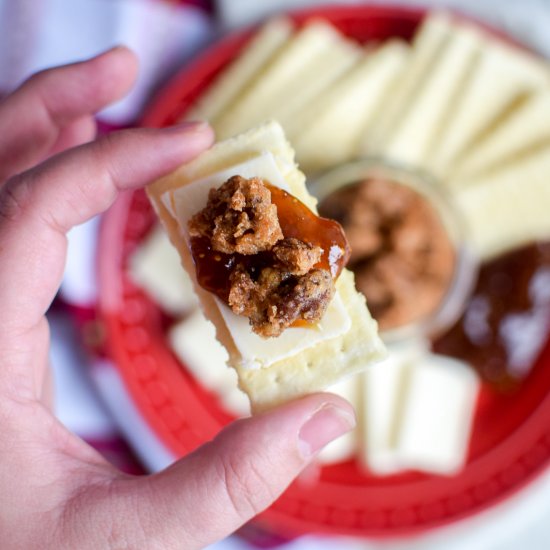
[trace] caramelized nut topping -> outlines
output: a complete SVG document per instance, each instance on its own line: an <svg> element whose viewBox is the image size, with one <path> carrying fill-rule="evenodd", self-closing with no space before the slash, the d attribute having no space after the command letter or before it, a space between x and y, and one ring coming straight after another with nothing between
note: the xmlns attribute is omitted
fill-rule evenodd
<svg viewBox="0 0 550 550"><path fill-rule="evenodd" d="M211 239L212 250L225 253L255 254L261 251L268 250L283 237L282 231L277 218L277 208L271 201L271 194L261 180L257 178L246 179L239 176L234 176L218 189L210 189L207 207L194 216L189 223L189 230L191 237L205 236Z"/></svg>
<svg viewBox="0 0 550 550"><path fill-rule="evenodd" d="M247 179L234 175L218 189L210 190L207 207L194 216L189 223L191 246L199 284L226 302L235 314L248 317L253 331L263 337L277 337L288 327L317 322L321 319L335 292L334 279L339 275L349 256L349 248L342 229L337 222L320 218L293 196L256 178Z"/></svg>

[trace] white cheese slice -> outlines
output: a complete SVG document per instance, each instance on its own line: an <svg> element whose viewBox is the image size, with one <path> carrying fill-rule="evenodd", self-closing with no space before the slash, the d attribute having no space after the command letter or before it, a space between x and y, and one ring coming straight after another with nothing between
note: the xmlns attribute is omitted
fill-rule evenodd
<svg viewBox="0 0 550 550"><path fill-rule="evenodd" d="M166 311L174 315L179 315L196 307L198 303L197 298L188 275L181 267L181 261L177 250L172 246L166 233L161 227L157 225L129 258L129 274L132 280L139 286Z"/></svg>
<svg viewBox="0 0 550 550"><path fill-rule="evenodd" d="M392 135L383 151L389 157L406 163L421 164L429 158L430 148L435 144L456 101L469 77L482 43L482 38L479 32L469 27L457 27L441 53L436 65L424 84L413 105L400 122L394 135Z"/></svg>
<svg viewBox="0 0 550 550"><path fill-rule="evenodd" d="M253 333L246 318L236 315L218 299L217 304L235 344L241 355L243 368L258 368L265 367L292 356L321 342L344 334L350 329L351 321L338 295L336 293L321 321L312 328L289 328L276 338L264 339ZM206 206L209 189L220 187L230 176L239 175L246 178L259 177L282 189L289 190L271 154L265 153L243 163L216 173L163 195L161 199L177 222L182 235L189 244L187 224L191 217Z"/></svg>
<svg viewBox="0 0 550 550"><path fill-rule="evenodd" d="M222 114L246 89L253 82L261 75L265 67L290 38L294 32L292 22L286 17L271 20L263 26L258 33L231 64L215 81L199 99L197 105L185 115L185 119L206 119L215 124L214 120Z"/></svg>
<svg viewBox="0 0 550 550"><path fill-rule="evenodd" d="M399 430L397 436L395 449L401 463L413 469L450 475L458 472L465 462L479 387L479 379L475 371L465 363L439 355L428 354L411 369L408 387L402 407Z"/></svg>
<svg viewBox="0 0 550 550"><path fill-rule="evenodd" d="M391 350L387 359L372 368L365 370L361 375L363 398L361 425L363 443L359 457L372 473L379 475L389 475L404 469L401 458L398 454L394 446L404 398L408 389L409 375L412 361L417 360L423 352L423 346L417 347L416 345Z"/></svg>
<svg viewBox="0 0 550 550"><path fill-rule="evenodd" d="M462 213L468 225L471 244L479 257L483 259L488 259L513 248L532 241L550 238L550 216L547 211L550 200L550 186L547 181L550 170L550 145L485 175L478 178L468 178L463 185L456 181L455 201Z"/></svg>
<svg viewBox="0 0 550 550"><path fill-rule="evenodd" d="M206 206L210 189L219 187L232 176L239 175L245 178L258 177L268 181L273 185L288 191L290 190L279 170L271 153L267 152L243 163L226 169L172 191L165 193L162 197L162 201L177 221L182 235L189 244L189 237L187 225L192 216L200 211Z"/></svg>
<svg viewBox="0 0 550 550"><path fill-rule="evenodd" d="M466 160L470 154L476 154L479 145L483 146L483 138L505 121L521 98L534 90L548 86L550 79L550 72L545 63L531 55L493 40L484 40L482 54L468 83L459 100L453 103L453 108L449 112L445 133L431 152L430 159L430 167L443 176L449 171L462 159ZM525 138L523 133L519 139Z"/></svg>
<svg viewBox="0 0 550 550"><path fill-rule="evenodd" d="M366 56L347 73L330 89L309 107L295 124L300 124L293 141L300 166L307 171L316 172L353 158L356 154L363 136L370 121L382 104L385 96L408 59L408 46L398 41L390 41L375 52Z"/></svg>
<svg viewBox="0 0 550 550"><path fill-rule="evenodd" d="M372 123L366 136L365 152L369 154L379 154L383 149L403 118L415 103L417 97L423 86L428 80L449 38L451 23L447 14L435 12L426 18L414 38L409 59L402 73L384 99L384 102Z"/></svg>
<svg viewBox="0 0 550 550"><path fill-rule="evenodd" d="M242 132L255 125L273 117L273 110L281 103L281 99L299 89L303 73L308 71L308 67L326 58L334 44L341 40L341 35L333 26L321 20L314 20L290 37L286 44L260 75L219 118L216 123L215 128L218 139L224 139Z"/></svg>
<svg viewBox="0 0 550 550"><path fill-rule="evenodd" d="M468 185L469 179L475 175L498 169L503 165L524 156L545 142L550 144L550 88L546 88L538 93L535 93L519 107L514 111L485 139L476 145L456 168L449 184L453 186L453 179L461 186Z"/></svg>
<svg viewBox="0 0 550 550"><path fill-rule="evenodd" d="M214 325L207 321L201 311L197 309L189 316L171 328L168 334L169 341L172 349L184 366L201 386L216 394L225 410L238 417L250 414L250 408L249 401L246 395L238 389L237 376L236 371L227 367L228 354L225 349L216 339Z"/></svg>
<svg viewBox="0 0 550 550"><path fill-rule="evenodd" d="M285 93L273 107L272 115L283 127L291 142L295 133L300 130L300 122L302 118L302 113L309 110L312 104L337 82L344 78L347 72L364 54L364 50L357 44L342 37L327 51L326 55L318 57L315 61L310 64L302 74L299 85L295 86L292 94Z"/></svg>
<svg viewBox="0 0 550 550"><path fill-rule="evenodd" d="M339 295L336 294L329 305L326 312L321 321L311 328L292 327L285 330L281 335L276 338L264 339L250 330L249 320L245 317L236 315L224 304L220 300L216 299L219 309L231 333L235 344L241 353L244 368L261 368L294 355L322 341L339 336L349 330L351 323Z"/></svg>

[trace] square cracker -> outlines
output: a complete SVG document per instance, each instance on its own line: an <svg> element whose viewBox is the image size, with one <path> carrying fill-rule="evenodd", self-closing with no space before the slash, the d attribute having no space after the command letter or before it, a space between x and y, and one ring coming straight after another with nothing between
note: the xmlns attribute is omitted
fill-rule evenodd
<svg viewBox="0 0 550 550"><path fill-rule="evenodd" d="M217 337L229 353L229 364L237 370L240 388L249 396L253 412L258 412L294 398L323 389L385 357L385 350L377 332L377 325L368 312L364 297L355 290L353 274L347 270L343 271L336 283L336 288L351 319L351 329L343 335L323 341L292 356L261 369L246 369L241 366L241 358L216 304L213 295L203 289L196 281L194 263L189 249L178 228L177 222L163 204L161 198L163 194L255 157L267 151L272 154L281 173L294 195L314 211L317 203L305 187L305 177L297 168L294 162L294 153L278 123L270 122L231 139L218 143L195 159L169 175L151 184L146 190L174 245L179 251L183 266L190 275L205 315L215 325Z"/></svg>

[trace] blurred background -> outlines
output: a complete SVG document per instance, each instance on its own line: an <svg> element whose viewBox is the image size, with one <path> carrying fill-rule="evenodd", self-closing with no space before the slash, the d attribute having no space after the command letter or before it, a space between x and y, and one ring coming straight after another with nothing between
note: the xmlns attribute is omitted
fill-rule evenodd
<svg viewBox="0 0 550 550"><path fill-rule="evenodd" d="M7 94L35 71L89 57L117 44L125 44L136 52L140 60L140 75L134 89L126 98L98 114L99 131L106 132L135 125L151 99L174 74L222 36L287 9L325 4L360 4L364 2L300 0L258 1L246 0L10 0L0 0L0 96ZM100 220L96 219L72 231L69 240L69 253L63 285L49 315L52 328L52 364L55 372L58 416L65 424L126 471L138 474L162 468L174 459L172 452L160 441L132 401L117 370L105 356L88 352L101 335L97 326L90 322L98 296L97 265L97 237ZM485 549L493 550L546 549L550 543L550 473L544 473L521 491L486 511L439 529L398 538L373 539L310 535L296 537L290 532L275 532L265 525L248 525L239 533L213 546L217 549L285 548L289 550L328 549ZM401 6L454 9L499 29L544 57L550 58L550 0L466 0L458 1L433 0L424 2L400 1ZM392 6L392 2L367 2L371 5ZM228 407L238 411L240 405L232 402Z"/></svg>

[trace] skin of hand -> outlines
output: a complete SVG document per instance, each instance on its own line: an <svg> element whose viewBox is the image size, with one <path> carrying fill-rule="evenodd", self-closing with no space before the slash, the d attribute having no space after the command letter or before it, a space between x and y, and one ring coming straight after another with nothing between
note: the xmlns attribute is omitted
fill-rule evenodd
<svg viewBox="0 0 550 550"><path fill-rule="evenodd" d="M94 548L200 548L226 536L270 505L326 444L354 427L355 417L351 405L333 394L313 394L264 414L234 422L210 442L160 473L135 478L119 472L76 435L69 432L51 413L51 382L48 362L49 330L45 315L60 284L64 268L67 231L110 207L120 190L138 188L176 168L211 145L214 135L205 123L189 123L166 129L139 129L117 132L97 140L93 114L124 95L136 78L137 64L134 54L120 46L90 60L36 74L0 104L0 200L0 431L0 538L3 548Z"/></svg>

